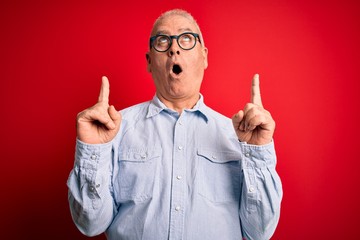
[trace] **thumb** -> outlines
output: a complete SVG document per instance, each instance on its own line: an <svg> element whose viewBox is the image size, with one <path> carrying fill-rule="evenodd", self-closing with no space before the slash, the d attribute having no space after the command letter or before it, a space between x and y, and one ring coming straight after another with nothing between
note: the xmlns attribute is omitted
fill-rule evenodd
<svg viewBox="0 0 360 240"><path fill-rule="evenodd" d="M243 110L240 110L238 113L234 114L233 118L232 116L232 121L235 129L238 129L239 128L239 124L240 124L244 117L244 113Z"/></svg>
<svg viewBox="0 0 360 240"><path fill-rule="evenodd" d="M117 111L113 105L111 105L108 110L108 112L111 118L114 122L116 126L114 127L117 127L120 123L122 119L121 113Z"/></svg>

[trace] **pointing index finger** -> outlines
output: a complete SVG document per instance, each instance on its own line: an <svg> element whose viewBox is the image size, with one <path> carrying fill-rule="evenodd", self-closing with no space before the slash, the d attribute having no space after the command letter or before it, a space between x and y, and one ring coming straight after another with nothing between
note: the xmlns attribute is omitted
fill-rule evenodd
<svg viewBox="0 0 360 240"><path fill-rule="evenodd" d="M255 74L252 81L251 98L251 103L258 105L262 107L263 106L262 103L260 91L260 87L259 74Z"/></svg>
<svg viewBox="0 0 360 240"><path fill-rule="evenodd" d="M105 76L102 77L102 82L99 96L98 101L99 102L104 102L108 103L109 101L109 81L107 77Z"/></svg>

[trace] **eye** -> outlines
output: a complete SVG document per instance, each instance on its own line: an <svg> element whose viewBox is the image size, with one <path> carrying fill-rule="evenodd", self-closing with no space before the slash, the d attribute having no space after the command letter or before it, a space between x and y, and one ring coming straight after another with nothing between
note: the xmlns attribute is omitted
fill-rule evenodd
<svg viewBox="0 0 360 240"><path fill-rule="evenodd" d="M193 38L194 37L190 34L185 34L183 35L182 35L180 40L185 43L186 42L191 42Z"/></svg>
<svg viewBox="0 0 360 240"><path fill-rule="evenodd" d="M168 37L164 36L158 36L157 39L157 44L159 45L163 45L168 43L169 41Z"/></svg>
<svg viewBox="0 0 360 240"><path fill-rule="evenodd" d="M180 34L179 40L178 42L181 47L186 50L192 48L193 46L194 48L195 42L196 44L195 39L193 35L189 33L185 33L181 35Z"/></svg>

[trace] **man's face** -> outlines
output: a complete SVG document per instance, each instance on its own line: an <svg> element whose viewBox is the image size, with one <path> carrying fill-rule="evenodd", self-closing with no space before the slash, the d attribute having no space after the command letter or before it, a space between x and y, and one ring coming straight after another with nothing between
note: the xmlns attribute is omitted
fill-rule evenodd
<svg viewBox="0 0 360 240"><path fill-rule="evenodd" d="M172 102L173 101L184 99L185 100L199 97L200 88L204 73L204 71L207 67L207 49L202 46L198 39L194 48L190 50L185 50L181 49L175 39L172 39L172 46L165 52L158 52L152 47L147 54L147 58L148 64L147 68L149 72L151 72L157 91L158 96ZM197 27L193 22L182 16L174 15L165 18L155 26L152 32L152 36L157 34L176 35L186 32L191 32L199 34Z"/></svg>

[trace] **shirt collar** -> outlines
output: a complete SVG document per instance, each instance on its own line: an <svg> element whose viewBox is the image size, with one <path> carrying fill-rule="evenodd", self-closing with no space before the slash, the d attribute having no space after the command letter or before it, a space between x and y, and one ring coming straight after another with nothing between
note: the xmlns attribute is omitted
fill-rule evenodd
<svg viewBox="0 0 360 240"><path fill-rule="evenodd" d="M149 105L147 115L146 117L149 118L159 114L159 113L163 111L170 112L170 113L175 111L165 106L165 104L155 95ZM195 106L191 109L185 109L185 111L190 112L199 113L207 123L209 118L208 115L208 108L205 104L204 102L204 98L202 94L200 94L200 97L198 101Z"/></svg>

